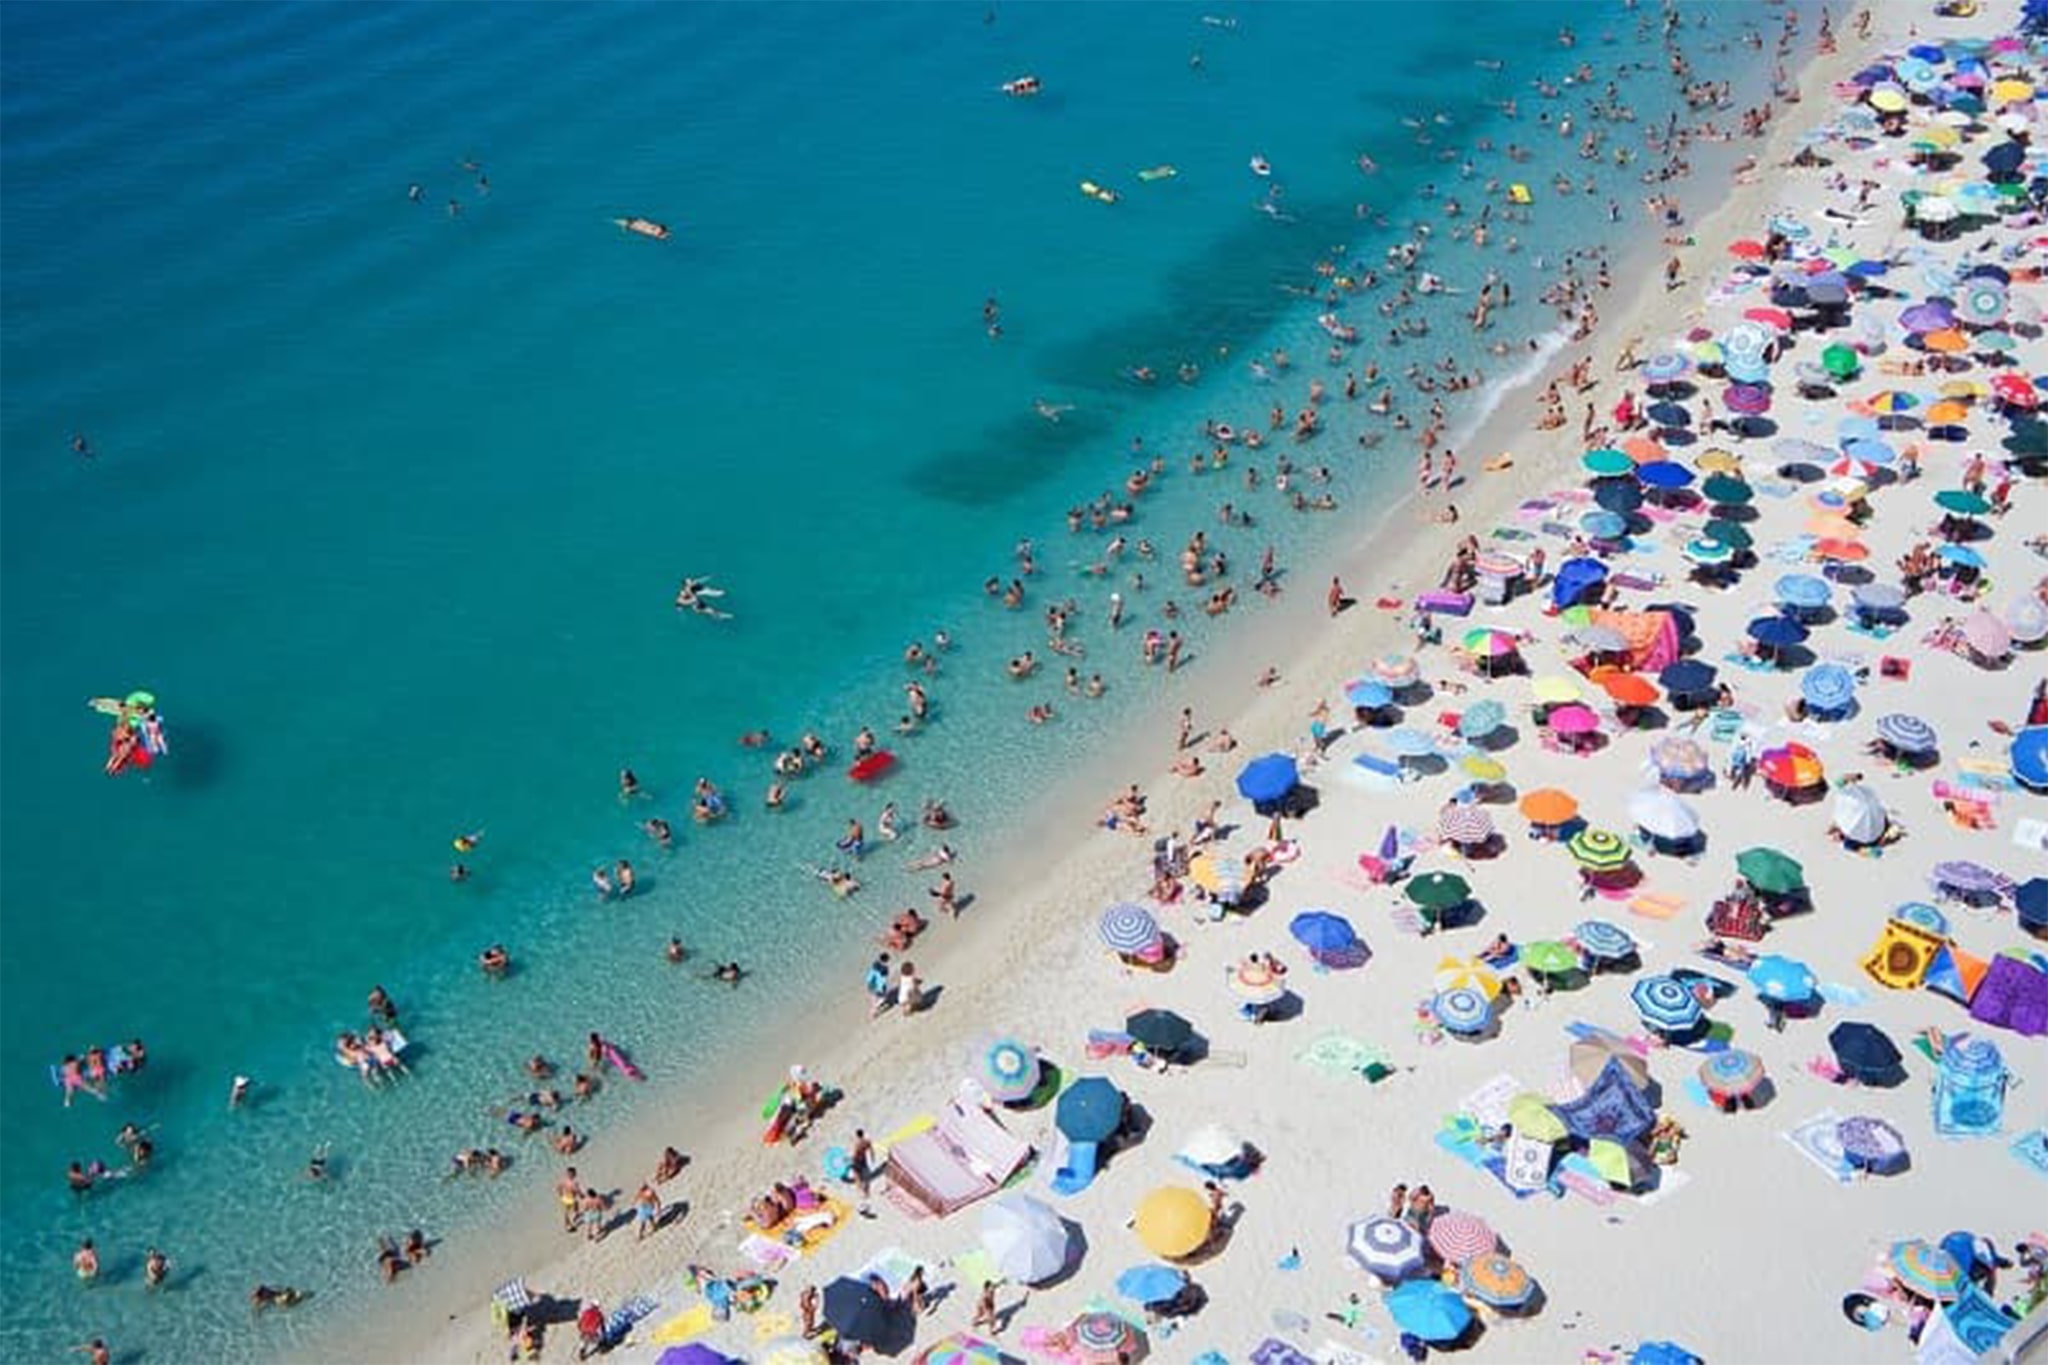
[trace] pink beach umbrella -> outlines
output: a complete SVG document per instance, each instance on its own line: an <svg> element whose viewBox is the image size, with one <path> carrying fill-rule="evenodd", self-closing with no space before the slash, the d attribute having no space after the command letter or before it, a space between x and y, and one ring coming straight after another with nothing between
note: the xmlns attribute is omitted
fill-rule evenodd
<svg viewBox="0 0 2048 1365"><path fill-rule="evenodd" d="M2012 646L2010 629L2004 621L1990 611L1980 610L1962 623L1962 633L1965 641L1974 653L1989 661L2001 660L2009 654Z"/></svg>
<svg viewBox="0 0 2048 1365"><path fill-rule="evenodd" d="M1550 729L1559 734L1578 735L1593 732L1599 728L1598 716L1584 705L1574 703L1561 706L1551 711L1547 722Z"/></svg>
<svg viewBox="0 0 2048 1365"><path fill-rule="evenodd" d="M1494 1251L1498 1245L1497 1235L1483 1219L1462 1210L1441 1211L1431 1222L1427 1236L1431 1248L1449 1264L1459 1264Z"/></svg>

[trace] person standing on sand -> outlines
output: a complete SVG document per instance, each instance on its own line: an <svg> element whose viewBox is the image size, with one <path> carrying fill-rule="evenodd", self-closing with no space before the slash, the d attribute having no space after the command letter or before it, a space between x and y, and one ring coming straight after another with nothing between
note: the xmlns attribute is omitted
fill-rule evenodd
<svg viewBox="0 0 2048 1365"><path fill-rule="evenodd" d="M568 1166L554 1186L562 1212L563 1225L565 1233L573 1233L576 1227L578 1207L581 1193L581 1186L576 1166Z"/></svg>
<svg viewBox="0 0 2048 1365"><path fill-rule="evenodd" d="M635 1212L637 1225L636 1241L643 1240L657 1229L663 1211L661 1198L651 1185L643 1184L636 1195Z"/></svg>
<svg viewBox="0 0 2048 1365"><path fill-rule="evenodd" d="M854 1131L854 1139L849 1162L849 1172L859 1190L862 1202L859 1211L864 1216L871 1216L868 1204L874 1171L873 1159L874 1151L873 1144L862 1128Z"/></svg>
<svg viewBox="0 0 2048 1365"><path fill-rule="evenodd" d="M1339 577L1333 576L1326 598L1328 613L1333 619L1341 612L1347 599L1347 595Z"/></svg>
<svg viewBox="0 0 2048 1365"><path fill-rule="evenodd" d="M913 964L907 960L900 965L897 984L897 996L899 1011L906 1018L916 1013L922 1008L923 1000L922 988Z"/></svg>

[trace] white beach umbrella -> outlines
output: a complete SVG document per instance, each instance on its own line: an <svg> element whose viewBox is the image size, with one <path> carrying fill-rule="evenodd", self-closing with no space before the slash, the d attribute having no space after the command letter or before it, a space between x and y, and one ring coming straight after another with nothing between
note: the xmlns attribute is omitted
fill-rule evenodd
<svg viewBox="0 0 2048 1365"><path fill-rule="evenodd" d="M1011 1193L985 1207L981 1220L981 1242L997 1269L1006 1278L1026 1284L1040 1283L1059 1274L1068 1263L1071 1238L1066 1224L1050 1206L1025 1194Z"/></svg>
<svg viewBox="0 0 2048 1365"><path fill-rule="evenodd" d="M1837 789L1834 797L1832 815L1833 826L1848 841L1861 844L1874 843L1883 836L1889 825L1890 815L1874 790L1861 784L1848 784Z"/></svg>
<svg viewBox="0 0 2048 1365"><path fill-rule="evenodd" d="M1678 841L1693 838L1699 833L1700 825L1697 815L1687 803L1667 790L1657 789L1635 793L1629 800L1628 809L1632 822L1656 839Z"/></svg>

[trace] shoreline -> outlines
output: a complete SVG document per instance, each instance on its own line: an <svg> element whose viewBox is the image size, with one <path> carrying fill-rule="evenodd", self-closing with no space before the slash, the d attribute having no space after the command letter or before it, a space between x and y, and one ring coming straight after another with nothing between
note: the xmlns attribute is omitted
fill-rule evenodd
<svg viewBox="0 0 2048 1365"><path fill-rule="evenodd" d="M1607 358L1630 336L1677 329L1679 300L1696 300L1695 272L1732 217L1747 217L1774 192L1765 176L1748 185L1725 181L1711 207L1689 213L1688 286L1674 298L1651 272L1615 271L1620 284L1592 337L1560 347L1453 448L1475 452L1516 451L1511 470L1477 473L1482 456L1468 453L1469 476L1457 494L1461 527L1439 540L1434 524L1417 518L1414 495L1394 501L1328 552L1325 563L1289 575L1297 590L1232 630L1226 660L1195 659L1184 684L1144 709L1159 723L1159 738L1133 733L1033 804L986 865L975 864L970 885L981 905L968 913L970 931L916 950L928 978L945 989L937 1014L908 1029L892 1017L869 1025L853 977L842 996L752 1044L761 1072L651 1101L645 1114L605 1133L604 1148L652 1156L683 1113L734 1115L687 1134L692 1165L670 1192L687 1197L691 1213L642 1257L623 1239L546 1254L523 1274L538 1289L571 1282L597 1287L609 1300L673 1275L730 1230L722 1204L737 1210L746 1188L787 1174L790 1154L753 1143L745 1097L775 1083L788 1063L799 1059L852 1096L823 1119L798 1163L860 1124L887 1132L909 1114L877 1111L890 1098L889 1076L929 1097L942 1092L932 1077L959 1073L974 1043L951 1019L999 1017L1014 981L1096 952L1087 922L1130 881L1130 847L1093 829L1092 815L1114 774L1148 771L1154 828L1183 827L1236 762L1220 758L1210 778L1186 783L1140 756L1152 742L1171 752L1171 714L1181 704L1228 726L1247 755L1296 743L1308 708L1388 641L1405 642L1405 613L1378 613L1369 600L1392 582L1406 591L1433 579L1451 539L1499 517L1559 477L1575 423L1551 433L1534 431L1535 396L1583 353ZM491 1286L511 1274L436 1263L433 1292L401 1315L423 1318L458 1302L467 1306L426 1343L404 1338L405 1323L350 1334L349 1353L378 1358L394 1352L434 1359L495 1359L502 1349L481 1309ZM1753 148L1764 168L1789 153L1836 71L1855 70L1857 45L1845 35L1834 57L1812 55L1809 33L1802 34L1801 107L1781 114L1763 141L1729 144L1730 155ZM543 1253L553 1210L543 1207L508 1220L493 1241ZM1340 575L1358 602L1331 630L1316 585L1326 571ZM1269 658L1281 667L1282 681L1263 693L1251 685L1258 667ZM1611 402L1616 375L1596 365L1600 395ZM972 924L982 912L1003 917L1003 933ZM621 1163L607 1159L602 1183L624 1182ZM798 1049L803 1036L840 1038L825 1048ZM1690 196L1705 188L1696 173L1680 193ZM1011 953L1018 940L1029 945L1019 961ZM1640 255L1662 249L1644 239Z"/></svg>

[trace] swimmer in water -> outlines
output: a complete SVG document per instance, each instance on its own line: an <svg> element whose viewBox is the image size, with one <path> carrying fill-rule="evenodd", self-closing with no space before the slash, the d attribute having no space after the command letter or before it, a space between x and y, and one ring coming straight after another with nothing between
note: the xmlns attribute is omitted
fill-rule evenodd
<svg viewBox="0 0 2048 1365"><path fill-rule="evenodd" d="M1058 424L1065 413L1074 410L1075 404L1056 404L1042 398L1034 398L1033 403L1034 410L1047 421Z"/></svg>

